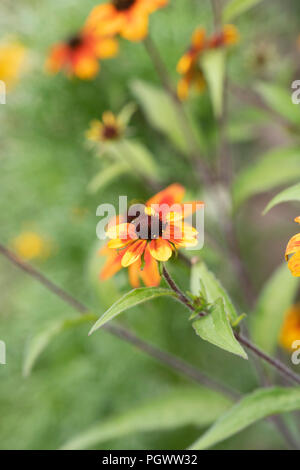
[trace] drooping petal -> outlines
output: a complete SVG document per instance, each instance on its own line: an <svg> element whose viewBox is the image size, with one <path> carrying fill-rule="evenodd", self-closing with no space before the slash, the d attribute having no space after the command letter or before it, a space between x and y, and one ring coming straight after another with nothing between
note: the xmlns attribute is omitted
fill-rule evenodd
<svg viewBox="0 0 300 470"><path fill-rule="evenodd" d="M128 40L133 41L139 41L143 39L147 36L148 30L148 13L142 13L138 14L127 14L127 21L125 21L120 29L121 36Z"/></svg>
<svg viewBox="0 0 300 470"><path fill-rule="evenodd" d="M152 257L159 261L165 262L166 261L172 256L172 249L170 244L167 240L160 238L156 240L152 240L149 245L149 250Z"/></svg>
<svg viewBox="0 0 300 470"><path fill-rule="evenodd" d="M133 288L137 288L140 286L140 282L139 277L141 273L140 268L141 270L141 260L139 257L139 259L128 267L129 282Z"/></svg>
<svg viewBox="0 0 300 470"><path fill-rule="evenodd" d="M286 259L288 259L288 256L291 254L298 252L300 249L300 233L295 235L289 240L286 250L285 255Z"/></svg>
<svg viewBox="0 0 300 470"><path fill-rule="evenodd" d="M123 267L127 267L129 266L140 258L146 246L147 242L146 240L138 240L134 242L125 250L122 259L122 265Z"/></svg>
<svg viewBox="0 0 300 470"><path fill-rule="evenodd" d="M161 277L159 272L158 265L157 261L153 258L150 252L149 245L147 245L144 256L145 264L143 268L140 272L140 275L144 283L147 287L155 287L159 285L161 280Z"/></svg>
<svg viewBox="0 0 300 470"><path fill-rule="evenodd" d="M280 345L289 351L293 350L292 346L293 342L300 339L300 304L297 304L290 307L286 313L280 333L279 339Z"/></svg>
<svg viewBox="0 0 300 470"><path fill-rule="evenodd" d="M298 277L300 277L300 251L298 251L289 259L288 264L288 266L293 276Z"/></svg>
<svg viewBox="0 0 300 470"><path fill-rule="evenodd" d="M108 255L108 257L100 273L100 279L102 280L106 280L108 279L117 273L122 267L121 261L122 259L123 253L119 252L115 250L109 250L106 245L105 247L104 247L100 250L100 254L104 255Z"/></svg>

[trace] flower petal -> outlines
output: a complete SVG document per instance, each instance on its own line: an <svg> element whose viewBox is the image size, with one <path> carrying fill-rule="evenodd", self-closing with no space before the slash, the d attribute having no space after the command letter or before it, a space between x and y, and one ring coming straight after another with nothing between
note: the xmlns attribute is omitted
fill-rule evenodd
<svg viewBox="0 0 300 470"><path fill-rule="evenodd" d="M124 254L122 258L122 262L121 262L123 267L127 267L139 259L142 254L143 253L146 246L147 242L146 240L138 240L133 243L126 249Z"/></svg>
<svg viewBox="0 0 300 470"><path fill-rule="evenodd" d="M159 261L163 262L168 260L172 255L172 249L170 243L166 240L165 240L161 238L156 240L152 240L149 245L149 250L152 257Z"/></svg>
<svg viewBox="0 0 300 470"><path fill-rule="evenodd" d="M174 204L179 203L181 202L184 196L185 192L185 188L181 185L177 183L174 183L158 193L148 200L146 204L147 206L151 206L153 204L166 204L170 206Z"/></svg>
<svg viewBox="0 0 300 470"><path fill-rule="evenodd" d="M138 238L135 230L135 226L133 224L127 223L122 223L115 225L111 224L108 228L106 232L106 236L111 239L132 240L136 239Z"/></svg>
<svg viewBox="0 0 300 470"><path fill-rule="evenodd" d="M145 262L144 268L140 271L140 275L144 283L147 287L155 287L159 285L161 280L161 277L159 272L158 265L157 261L153 258L150 252L149 245L147 245L144 256Z"/></svg>
<svg viewBox="0 0 300 470"><path fill-rule="evenodd" d="M298 252L300 249L300 233L295 235L289 240L286 250L285 255L286 259L288 259L288 256L291 254Z"/></svg>
<svg viewBox="0 0 300 470"><path fill-rule="evenodd" d="M297 252L297 253L292 256L288 262L288 266L293 276L298 277L300 277L300 251Z"/></svg>

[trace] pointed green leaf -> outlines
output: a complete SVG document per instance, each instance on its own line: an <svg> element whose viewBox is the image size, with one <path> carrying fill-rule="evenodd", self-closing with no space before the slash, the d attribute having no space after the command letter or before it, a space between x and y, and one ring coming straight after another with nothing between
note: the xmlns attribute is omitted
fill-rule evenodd
<svg viewBox="0 0 300 470"><path fill-rule="evenodd" d="M291 95L291 88L285 88L276 84L270 83L266 83L262 82L257 84L255 88L268 105L274 110L282 116L288 121L296 126L300 126L300 112L299 107L292 102Z"/></svg>
<svg viewBox="0 0 300 470"><path fill-rule="evenodd" d="M262 1L263 0L232 0L227 3L227 4L223 11L223 20L225 23L230 22L240 15L240 14L244 13L249 9L253 7Z"/></svg>
<svg viewBox="0 0 300 470"><path fill-rule="evenodd" d="M211 312L204 317L193 322L193 327L197 335L199 335L202 339L211 343L218 347L247 359L247 355L239 343L234 336L230 323L225 311L224 306L223 299L221 298L216 301L211 310Z"/></svg>
<svg viewBox="0 0 300 470"><path fill-rule="evenodd" d="M272 150L259 158L254 162L243 170L236 178L233 185L233 200L236 209L240 205L247 199L255 195L272 189L279 186L298 180L300 176L300 148L283 148Z"/></svg>
<svg viewBox="0 0 300 470"><path fill-rule="evenodd" d="M221 417L217 420L215 424L189 448L193 450L202 450L211 447L220 442L241 431L257 421L269 416L280 413L289 412L300 409L300 388L282 388L276 387L270 388L259 389L244 398Z"/></svg>
<svg viewBox="0 0 300 470"><path fill-rule="evenodd" d="M190 286L192 294L197 296L202 290L202 285L204 286L206 293L208 302L214 303L221 297L224 303L225 311L230 321L230 322L234 322L238 317L237 313L235 309L229 296L219 281L212 272L208 270L207 266L203 262L193 265L191 272L191 286Z"/></svg>
<svg viewBox="0 0 300 470"><path fill-rule="evenodd" d="M118 162L118 163L113 164L102 170L89 182L88 187L88 192L93 194L99 191L104 189L121 175L129 171L129 166Z"/></svg>
<svg viewBox="0 0 300 470"><path fill-rule="evenodd" d="M216 118L222 116L223 100L224 78L225 76L225 59L226 55L224 50L220 48L220 49L213 50L205 53L202 58L201 63L210 92L213 107Z"/></svg>
<svg viewBox="0 0 300 470"><path fill-rule="evenodd" d="M146 116L151 125L158 131L162 133L178 148L182 151L188 154L189 147L185 136L182 127L178 114L178 110L172 98L165 91L150 84L136 79L131 85L131 89L143 108ZM188 113L187 117L194 132L194 135L201 147L202 145L202 139L199 130L199 126L195 127L194 123L189 114Z"/></svg>
<svg viewBox="0 0 300 470"><path fill-rule="evenodd" d="M299 280L291 275L286 263L283 263L273 274L264 287L257 302L254 312L249 316L252 336L254 342L264 350L270 354L274 352L278 343L278 336L285 312L293 303L299 284Z"/></svg>
<svg viewBox="0 0 300 470"><path fill-rule="evenodd" d="M131 308L140 304L158 297L166 296L170 296L177 299L177 294L169 289L152 287L148 288L138 288L131 291L127 293L120 299L113 304L98 320L94 325L88 334L91 335L95 331L100 328L109 321L123 312Z"/></svg>
<svg viewBox="0 0 300 470"><path fill-rule="evenodd" d="M266 207L263 213L264 215L271 209L277 205L284 202L299 201L300 201L300 184L297 184L284 190L275 196L269 203Z"/></svg>
<svg viewBox="0 0 300 470"><path fill-rule="evenodd" d="M51 342L54 338L67 329L75 327L84 323L90 323L96 320L97 316L94 314L87 314L74 318L61 320L52 324L47 327L47 329L43 330L33 337L29 344L24 360L23 365L23 375L28 378L38 358Z"/></svg>
<svg viewBox="0 0 300 470"><path fill-rule="evenodd" d="M209 425L213 422L229 408L231 404L230 400L217 392L201 387L179 387L160 397L141 405L134 409L100 423L69 441L61 448L66 449L83 449L95 447L108 440L114 439L134 433L143 432L166 431L189 425L194 425L204 427Z"/></svg>
<svg viewBox="0 0 300 470"><path fill-rule="evenodd" d="M131 172L136 172L136 175L143 174L152 178L159 179L160 173L154 157L152 153L140 142L134 139L124 139L117 142L111 144L111 150L117 155L120 160L128 165Z"/></svg>

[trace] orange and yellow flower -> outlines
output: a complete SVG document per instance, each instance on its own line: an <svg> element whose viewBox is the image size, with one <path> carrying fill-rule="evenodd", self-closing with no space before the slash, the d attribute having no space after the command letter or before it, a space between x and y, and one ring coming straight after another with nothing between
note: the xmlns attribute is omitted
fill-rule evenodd
<svg viewBox="0 0 300 470"><path fill-rule="evenodd" d="M102 34L114 35L119 34L126 39L132 41L139 41L147 37L149 16L154 11L167 5L168 0L111 0L110 2L96 6L92 11L87 21L87 26L94 28Z"/></svg>
<svg viewBox="0 0 300 470"><path fill-rule="evenodd" d="M118 51L118 42L113 38L97 34L92 30L85 27L84 29L64 42L59 43L53 46L46 62L46 70L51 73L57 73L63 69L68 76L76 76L81 79L86 80L92 79L96 76L100 69L99 59L104 59L114 57Z"/></svg>
<svg viewBox="0 0 300 470"><path fill-rule="evenodd" d="M296 304L288 309L286 313L284 321L280 332L279 341L282 347L289 351L293 350L292 346L295 341L300 340L300 304Z"/></svg>
<svg viewBox="0 0 300 470"><path fill-rule="evenodd" d="M157 286L160 281L158 262L166 262L172 255L174 251L182 247L196 246L198 242L197 237L197 230L182 220L199 208L203 206L202 202L181 203L186 190L176 182L149 199L137 215L123 215L119 216L109 223L106 235L110 239L100 253L108 257L106 262L100 274L100 279L104 280L109 278L119 271L122 267L128 267L130 283L134 287L139 287L141 278L146 286Z"/></svg>
<svg viewBox="0 0 300 470"><path fill-rule="evenodd" d="M194 86L198 92L202 92L206 88L206 83L203 71L201 65L201 60L202 54L209 50L215 49L221 47L226 47L237 43L239 39L239 34L234 25L225 25L221 32L215 34L209 38L206 37L206 32L204 28L197 28L192 35L191 45L185 54L180 59L177 66L177 72L183 77L178 81L177 91L178 97L182 100L186 99L192 86Z"/></svg>
<svg viewBox="0 0 300 470"><path fill-rule="evenodd" d="M295 235L290 239L286 249L285 255L286 259L288 262L288 266L292 273L294 277L300 277L300 233ZM300 216L296 218L295 217L295 222L300 223Z"/></svg>

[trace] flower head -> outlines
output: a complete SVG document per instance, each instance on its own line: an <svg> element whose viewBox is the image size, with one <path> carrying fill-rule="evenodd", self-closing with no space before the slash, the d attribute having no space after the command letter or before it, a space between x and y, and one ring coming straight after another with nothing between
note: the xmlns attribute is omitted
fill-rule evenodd
<svg viewBox="0 0 300 470"><path fill-rule="evenodd" d="M123 267L128 267L130 281L133 287L139 287L139 277L148 286L155 286L159 284L160 278L157 262L165 262L171 257L173 252L181 247L196 246L198 242L197 237L198 231L182 219L204 206L202 202L181 203L185 190L180 184L173 184L149 199L145 205L132 206L126 215L119 216L109 223L106 235L110 239L105 247L101 250L101 254L107 255L108 259L100 275L101 280L109 278Z"/></svg>
<svg viewBox="0 0 300 470"><path fill-rule="evenodd" d="M292 273L294 277L300 277L300 233L295 235L289 240L286 250L285 255L286 259L288 262L288 266ZM300 223L300 216L296 218L295 217L295 222Z"/></svg>
<svg viewBox="0 0 300 470"><path fill-rule="evenodd" d="M18 80L23 66L26 54L26 50L24 46L20 43L16 41L11 42L5 41L0 44L0 78L6 85L8 89L14 86Z"/></svg>
<svg viewBox="0 0 300 470"><path fill-rule="evenodd" d="M169 0L111 0L110 2L96 6L92 11L87 21L87 25L99 31L103 34L119 34L127 40L135 41L139 41L143 39L147 36L148 28L148 18L151 13L167 4Z"/></svg>
<svg viewBox="0 0 300 470"><path fill-rule="evenodd" d="M296 304L288 309L286 313L284 321L280 332L279 341L282 347L290 351L293 349L292 346L294 341L300 340L300 304Z"/></svg>
<svg viewBox="0 0 300 470"><path fill-rule="evenodd" d="M103 59L112 57L116 55L118 51L118 45L115 39L109 37L105 37L97 34L91 30L84 28L83 30L64 41L53 46L46 62L46 70L51 73L57 73L61 70L64 70L68 76L74 75L81 79L93 79L97 74L100 68L98 59Z"/></svg>
<svg viewBox="0 0 300 470"><path fill-rule="evenodd" d="M177 90L178 97L183 100L187 98L191 87L194 86L200 93L205 89L206 85L204 74L201 65L201 58L203 54L209 50L232 45L238 42L239 36L237 29L232 25L225 25L222 31L208 38L206 36L206 32L204 28L197 28L193 33L190 47L184 55L180 59L177 66L177 72L182 76L178 83Z"/></svg>
<svg viewBox="0 0 300 470"><path fill-rule="evenodd" d="M48 257L50 253L50 246L49 242L36 233L31 231L25 231L12 240L12 245L17 254L21 257L27 260L38 259L44 259Z"/></svg>
<svg viewBox="0 0 300 470"><path fill-rule="evenodd" d="M92 121L89 129L86 134L87 139L96 142L103 142L115 140L119 139L122 135L124 130L122 125L119 121L117 117L110 111L105 111L102 116L102 122L98 120L94 120Z"/></svg>

